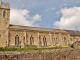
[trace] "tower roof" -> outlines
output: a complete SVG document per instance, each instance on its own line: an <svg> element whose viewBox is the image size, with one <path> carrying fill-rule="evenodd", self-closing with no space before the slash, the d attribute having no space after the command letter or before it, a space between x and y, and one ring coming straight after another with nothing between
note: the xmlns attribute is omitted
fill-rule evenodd
<svg viewBox="0 0 80 60"><path fill-rule="evenodd" d="M3 8L10 9L10 3L6 2L1 2L0 4L0 8Z"/></svg>

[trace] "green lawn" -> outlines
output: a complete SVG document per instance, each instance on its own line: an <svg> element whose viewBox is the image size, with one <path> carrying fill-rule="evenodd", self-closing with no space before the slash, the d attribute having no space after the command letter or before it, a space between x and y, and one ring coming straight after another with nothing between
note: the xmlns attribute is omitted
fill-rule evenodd
<svg viewBox="0 0 80 60"><path fill-rule="evenodd" d="M45 50L58 49L69 48L71 47L66 46L64 47L56 47L44 48L36 48L32 47L24 48L0 48L0 51L23 51L36 50Z"/></svg>

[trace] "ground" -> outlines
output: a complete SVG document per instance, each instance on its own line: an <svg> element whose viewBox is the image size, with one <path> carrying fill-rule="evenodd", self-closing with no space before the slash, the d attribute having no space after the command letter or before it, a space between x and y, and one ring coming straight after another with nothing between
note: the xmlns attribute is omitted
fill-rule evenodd
<svg viewBox="0 0 80 60"><path fill-rule="evenodd" d="M12 51L4 52L0 52L0 59L3 60L80 60L80 49L70 48L66 48L64 49L58 49L48 50L44 50L30 51Z"/></svg>

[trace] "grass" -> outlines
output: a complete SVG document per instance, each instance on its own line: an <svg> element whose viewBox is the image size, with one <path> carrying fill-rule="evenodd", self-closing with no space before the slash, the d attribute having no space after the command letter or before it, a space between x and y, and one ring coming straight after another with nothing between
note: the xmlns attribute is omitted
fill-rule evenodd
<svg viewBox="0 0 80 60"><path fill-rule="evenodd" d="M24 48L0 48L0 51L28 51L31 50L29 51L34 50L47 50L58 49L69 48L71 47L65 46L63 47L55 47L43 48L36 48L32 47Z"/></svg>

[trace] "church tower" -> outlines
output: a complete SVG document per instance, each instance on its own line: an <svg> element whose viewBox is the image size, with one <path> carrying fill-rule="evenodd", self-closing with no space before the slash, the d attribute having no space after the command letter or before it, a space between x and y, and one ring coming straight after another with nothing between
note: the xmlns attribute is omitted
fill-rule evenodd
<svg viewBox="0 0 80 60"><path fill-rule="evenodd" d="M0 5L0 47L4 47L4 44L6 47L7 43L7 41L8 37L7 39L8 35L8 30L10 18L10 4L7 2L1 2Z"/></svg>
<svg viewBox="0 0 80 60"><path fill-rule="evenodd" d="M0 5L0 30L4 30L8 28L9 24L10 16L10 4L6 2L1 2Z"/></svg>

